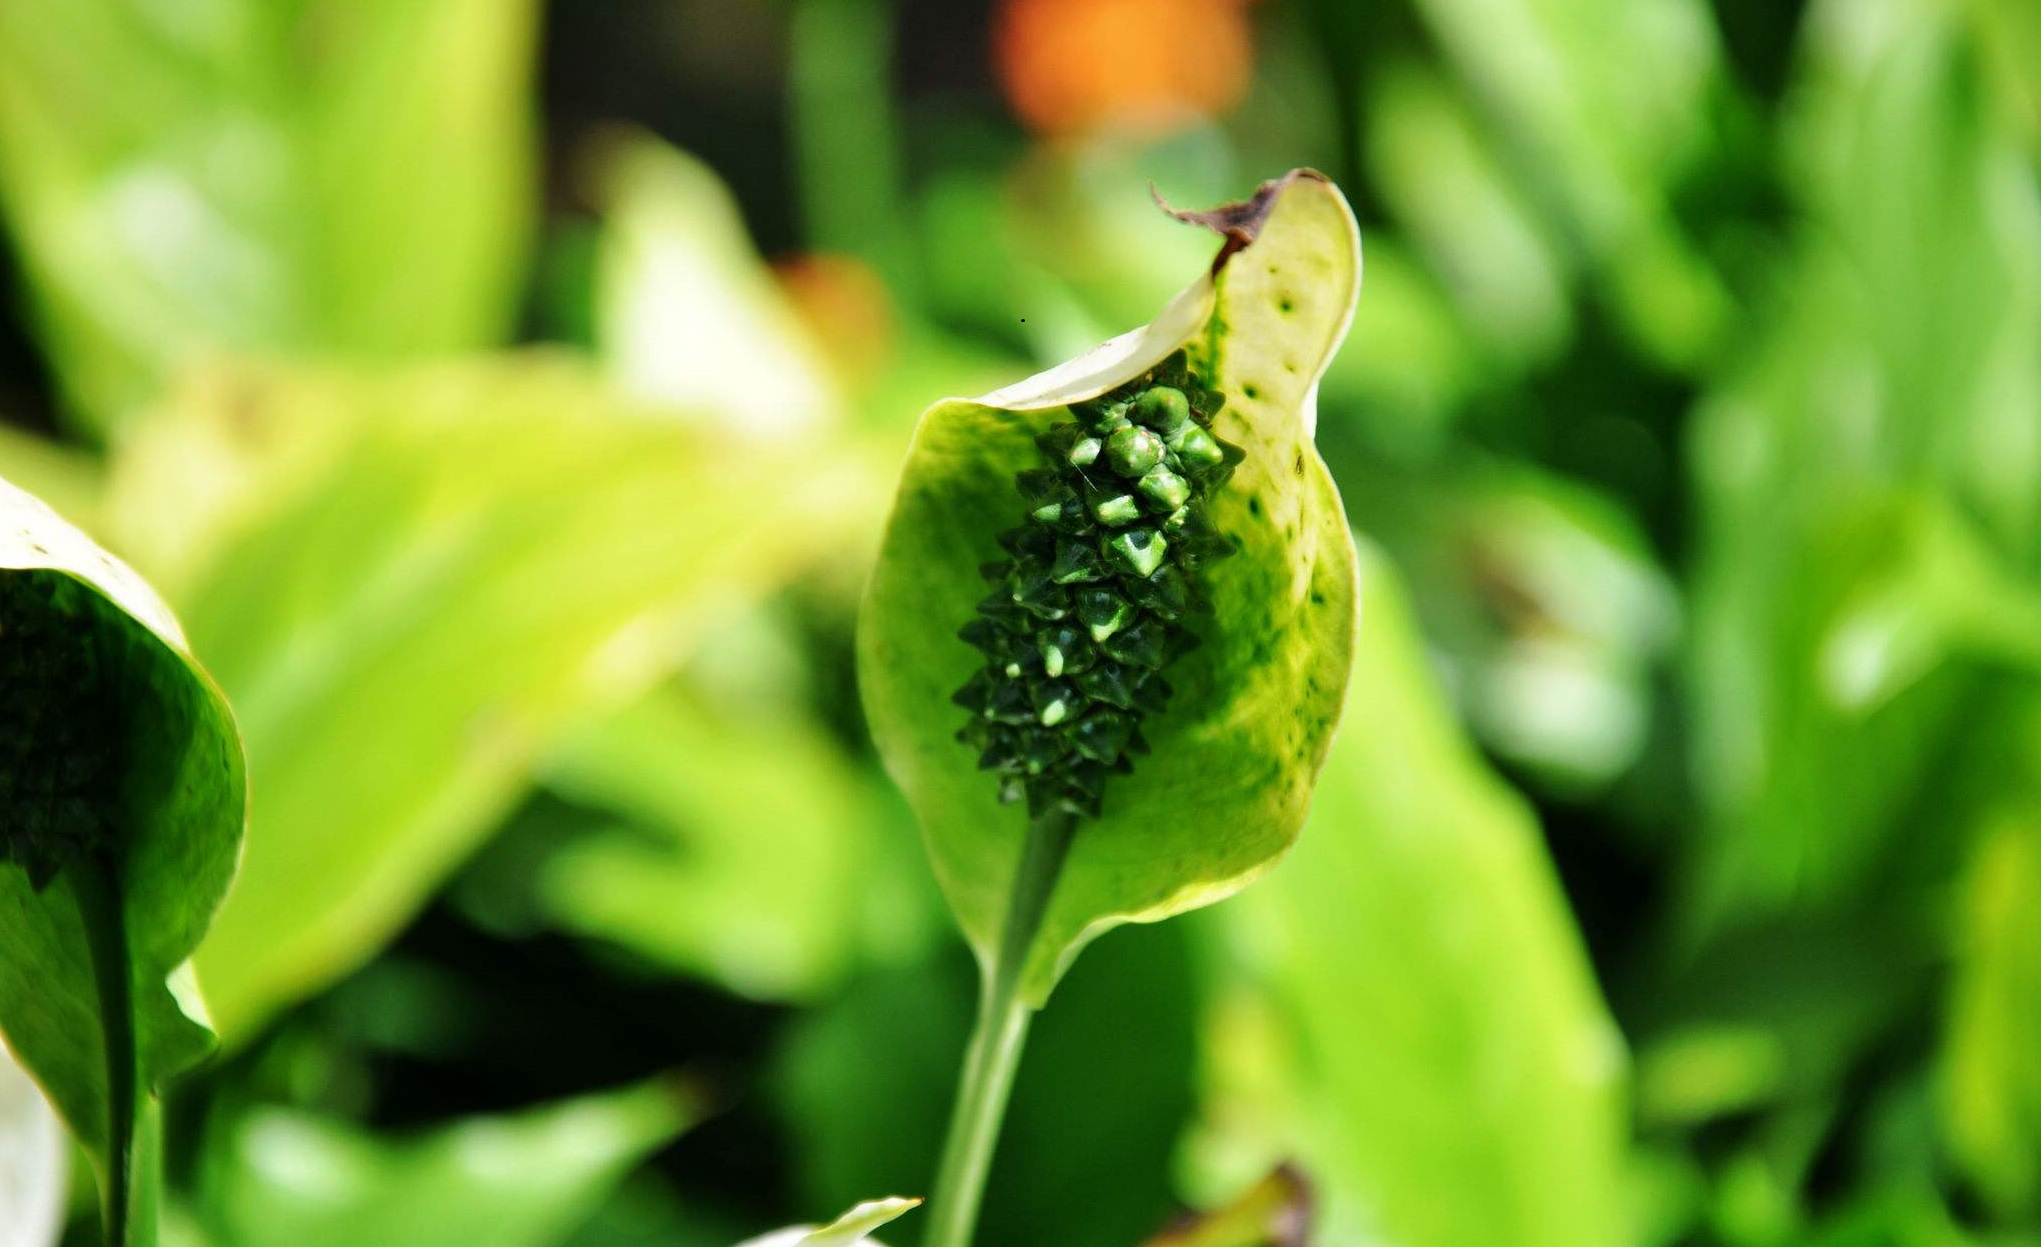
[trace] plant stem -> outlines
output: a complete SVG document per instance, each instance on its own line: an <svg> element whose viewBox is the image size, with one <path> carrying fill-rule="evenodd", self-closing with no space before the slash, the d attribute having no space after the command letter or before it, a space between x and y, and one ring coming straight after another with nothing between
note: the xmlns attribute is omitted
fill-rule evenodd
<svg viewBox="0 0 2041 1247"><path fill-rule="evenodd" d="M104 1044L108 1096L107 1167L102 1186L102 1225L106 1247L126 1247L154 1240L153 1227L135 1227L131 1215L135 1205L135 1124L139 1106L137 1083L137 1052L133 1024L130 955L117 865L104 853L93 853L70 864L66 871L81 916L95 978Z"/></svg>
<svg viewBox="0 0 2041 1247"><path fill-rule="evenodd" d="M1021 994L1022 977L1077 826L1074 815L1054 811L1031 821L1012 887L1001 941L984 975L979 1008L931 1204L931 1224L924 1247L968 1247L1033 1010Z"/></svg>
<svg viewBox="0 0 2041 1247"><path fill-rule="evenodd" d="M1006 923L978 996L978 1025L963 1059L963 1076L957 1085L957 1107L949 1119L949 1133L929 1210L932 1222L924 1247L969 1247L996 1147L1031 1018L1036 1013L1021 994L1021 981L1052 896L1079 819L1057 809L1031 821L1006 906Z"/></svg>

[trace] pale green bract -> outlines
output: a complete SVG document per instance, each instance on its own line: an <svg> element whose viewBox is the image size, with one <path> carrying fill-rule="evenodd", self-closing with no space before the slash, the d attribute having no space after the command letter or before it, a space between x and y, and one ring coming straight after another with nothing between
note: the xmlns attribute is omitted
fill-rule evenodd
<svg viewBox="0 0 2041 1247"><path fill-rule="evenodd" d="M1126 921L1155 921L1225 897L1263 873L1295 839L1339 715L1353 649L1357 602L1356 557L1337 491L1314 445L1316 384L1351 323L1361 275L1358 229L1341 193L1322 176L1303 170L1265 185L1249 203L1185 217L1222 231L1228 240L1209 272L1185 290L1151 323L1036 377L974 400L943 400L923 414L909 453L861 620L858 658L865 710L885 763L917 812L940 883L981 961L992 959L1024 839L1025 815L998 802L997 784L955 738L960 713L949 698L983 660L955 635L985 590L977 568L1002 554L994 536L1023 515L1014 474L1043 462L1034 437L1069 416L1066 407L1138 377L1181 347L1226 402L1212 430L1247 453L1232 479L1211 501L1211 519L1242 551L1202 573L1214 612L1193 625L1204 643L1167 670L1176 691L1166 711L1142 724L1153 750L1108 786L1102 816L1081 821L1021 981L1024 996L1039 1006L1078 950L1102 931Z"/></svg>

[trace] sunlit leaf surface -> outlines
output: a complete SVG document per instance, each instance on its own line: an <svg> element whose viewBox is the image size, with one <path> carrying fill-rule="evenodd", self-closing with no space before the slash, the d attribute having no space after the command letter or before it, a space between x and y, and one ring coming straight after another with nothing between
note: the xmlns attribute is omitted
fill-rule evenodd
<svg viewBox="0 0 2041 1247"><path fill-rule="evenodd" d="M119 491L130 546L164 569L192 631L245 720L256 784L245 870L198 965L224 1034L244 1035L268 1013L359 964L421 904L525 789L533 761L571 723L634 696L674 665L704 610L757 593L831 547L820 535L865 505L868 474L851 452L821 464L805 453L747 448L702 434L654 409L625 407L567 362L530 358L385 377L231 374L195 387L121 463ZM174 502L204 480L206 508ZM186 522L169 532L155 517L182 512Z"/></svg>
<svg viewBox="0 0 2041 1247"><path fill-rule="evenodd" d="M21 255L61 380L72 401L101 429L155 396L169 370L211 349L398 359L488 344L506 332L528 232L531 123L523 106L538 6L528 1L467 0L418 6L406 0L246 0L160 5L80 1L0 10L0 198L26 245Z"/></svg>

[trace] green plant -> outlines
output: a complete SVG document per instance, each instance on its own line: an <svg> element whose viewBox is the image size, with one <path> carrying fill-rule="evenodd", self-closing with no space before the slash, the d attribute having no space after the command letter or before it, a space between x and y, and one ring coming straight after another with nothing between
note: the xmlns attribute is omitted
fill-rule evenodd
<svg viewBox="0 0 2041 1247"><path fill-rule="evenodd" d="M245 805L241 744L223 696L189 655L174 619L138 577L29 495L0 480L0 686L8 690L0 724L0 943L0 1031L90 1155L100 1175L105 1239L113 1247L155 1243L161 1155L158 1089L208 1051L213 1039L185 967L236 869Z"/></svg>
<svg viewBox="0 0 2041 1247"><path fill-rule="evenodd" d="M1322 176L1302 171L1265 185L1250 202L1189 217L1227 236L1213 267L1152 322L1060 367L977 400L937 403L917 428L860 623L860 680L875 740L916 811L941 884L982 965L982 1000L931 1208L933 1247L968 1243L1029 1021L1084 943L1115 924L1162 919L1231 894L1266 870L1296 836L1341 708L1355 632L1356 558L1338 496L1313 444L1316 382L1350 322L1360 277L1358 233L1343 197ZM972 714L959 734L957 704Z"/></svg>

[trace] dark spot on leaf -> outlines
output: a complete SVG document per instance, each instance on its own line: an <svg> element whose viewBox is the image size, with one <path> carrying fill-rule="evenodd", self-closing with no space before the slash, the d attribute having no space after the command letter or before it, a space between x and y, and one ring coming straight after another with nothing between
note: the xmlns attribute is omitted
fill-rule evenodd
<svg viewBox="0 0 2041 1247"><path fill-rule="evenodd" d="M1245 397L1251 400L1260 398L1260 392L1257 386L1250 384L1245 384L1242 388L1242 392Z"/></svg>
<svg viewBox="0 0 2041 1247"><path fill-rule="evenodd" d="M1294 305L1293 300L1288 297L1284 297L1279 302L1278 306L1281 313L1288 314L1294 310Z"/></svg>
<svg viewBox="0 0 2041 1247"><path fill-rule="evenodd" d="M1258 497L1250 497L1248 501L1248 506L1250 513L1258 517L1261 513L1261 507Z"/></svg>
<svg viewBox="0 0 2041 1247"><path fill-rule="evenodd" d="M1299 450L1294 460L1294 474L1301 478L1305 475L1306 467L1304 456Z"/></svg>

